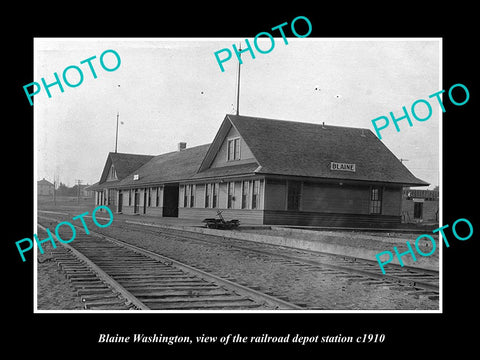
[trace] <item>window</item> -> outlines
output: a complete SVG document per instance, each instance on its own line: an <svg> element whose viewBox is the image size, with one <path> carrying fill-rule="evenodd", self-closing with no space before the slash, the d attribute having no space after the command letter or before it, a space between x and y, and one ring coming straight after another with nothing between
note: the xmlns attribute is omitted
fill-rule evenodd
<svg viewBox="0 0 480 360"><path fill-rule="evenodd" d="M117 180L117 178L116 171L113 165L113 163L110 168L109 173L107 179L110 180Z"/></svg>
<svg viewBox="0 0 480 360"><path fill-rule="evenodd" d="M217 203L218 187L219 186L218 183L214 183L212 189L212 208L216 208L217 207Z"/></svg>
<svg viewBox="0 0 480 360"><path fill-rule="evenodd" d="M192 209L195 205L195 185L190 185L190 206Z"/></svg>
<svg viewBox="0 0 480 360"><path fill-rule="evenodd" d="M160 187L157 187L156 190L156 207L158 207L160 203Z"/></svg>
<svg viewBox="0 0 480 360"><path fill-rule="evenodd" d="M190 189L190 185L185 185L184 188L184 200L183 207L186 208L188 207L188 196Z"/></svg>
<svg viewBox="0 0 480 360"><path fill-rule="evenodd" d="M423 202L414 202L414 219L422 219L423 217Z"/></svg>
<svg viewBox="0 0 480 360"><path fill-rule="evenodd" d="M117 191L113 189L108 189L107 191L108 201L107 205L116 205L116 201Z"/></svg>
<svg viewBox="0 0 480 360"><path fill-rule="evenodd" d="M184 207L186 208L190 207L191 208L195 206L195 185L191 184L193 185L185 185L184 192Z"/></svg>
<svg viewBox="0 0 480 360"><path fill-rule="evenodd" d="M259 180L255 180L253 181L252 192L252 209L257 209L259 206L259 198L260 182Z"/></svg>
<svg viewBox="0 0 480 360"><path fill-rule="evenodd" d="M210 203L210 197L212 186L212 184L206 184L205 187L205 202L204 207L207 208L209 207Z"/></svg>
<svg viewBox="0 0 480 360"><path fill-rule="evenodd" d="M301 182L295 181L288 181L287 207L287 210L299 210L300 208L301 190L301 186L302 186Z"/></svg>
<svg viewBox="0 0 480 360"><path fill-rule="evenodd" d="M240 158L240 138L236 138L232 139L229 139L228 142L227 157L227 161L239 160Z"/></svg>
<svg viewBox="0 0 480 360"><path fill-rule="evenodd" d="M249 181L243 181L242 184L242 209L247 209L248 207L249 186Z"/></svg>
<svg viewBox="0 0 480 360"><path fill-rule="evenodd" d="M380 187L373 187L371 188L370 207L370 213L373 214L381 214L382 193L382 188Z"/></svg>
<svg viewBox="0 0 480 360"><path fill-rule="evenodd" d="M130 190L129 188L128 195L128 200L129 198L128 203L128 205L131 206L132 192L131 188Z"/></svg>
<svg viewBox="0 0 480 360"><path fill-rule="evenodd" d="M151 188L148 188L148 207L151 207Z"/></svg>
<svg viewBox="0 0 480 360"><path fill-rule="evenodd" d="M235 202L234 193L234 182L230 182L228 183L227 196L227 208L231 209L232 208L234 207L234 200Z"/></svg>

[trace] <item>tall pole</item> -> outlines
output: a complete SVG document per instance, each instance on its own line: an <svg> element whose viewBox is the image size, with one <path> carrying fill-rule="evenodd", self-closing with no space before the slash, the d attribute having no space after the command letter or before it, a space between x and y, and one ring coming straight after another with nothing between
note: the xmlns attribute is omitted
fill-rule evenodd
<svg viewBox="0 0 480 360"><path fill-rule="evenodd" d="M53 198L54 204L56 207L56 185L55 172L54 174L54 180L53 185L54 183L53 194Z"/></svg>
<svg viewBox="0 0 480 360"><path fill-rule="evenodd" d="M118 137L118 126L119 112L117 112L117 116L116 129L116 133L115 148L115 153L117 153L117 149Z"/></svg>
<svg viewBox="0 0 480 360"><path fill-rule="evenodd" d="M237 102L236 111L236 115L239 115L239 102L240 84L240 75L241 61L239 58L238 71L237 88ZM239 44L240 57L241 59L241 44Z"/></svg>
<svg viewBox="0 0 480 360"><path fill-rule="evenodd" d="M77 204L81 203L80 202L80 188L81 180L77 180Z"/></svg>

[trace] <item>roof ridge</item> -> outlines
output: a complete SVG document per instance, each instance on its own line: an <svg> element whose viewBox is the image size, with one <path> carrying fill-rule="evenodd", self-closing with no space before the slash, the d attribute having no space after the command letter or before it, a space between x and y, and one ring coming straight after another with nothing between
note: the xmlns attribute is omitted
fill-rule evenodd
<svg viewBox="0 0 480 360"><path fill-rule="evenodd" d="M180 151L179 150L171 151L169 152L156 155L153 156L156 157L163 156L167 155L174 154L182 152L183 153L187 151L194 150L201 147L210 146L211 144L212 143L208 143L206 144L198 145L186 148Z"/></svg>
<svg viewBox="0 0 480 360"><path fill-rule="evenodd" d="M239 118L245 118L263 120L275 122L280 122L296 124L302 124L318 126L342 128L354 129L361 130L371 130L368 128L360 127L356 127L341 125L337 125L325 124L323 121L322 124L321 124L309 122L293 120L279 119L268 118L255 116L240 115L230 114L225 115L228 117L233 116Z"/></svg>
<svg viewBox="0 0 480 360"><path fill-rule="evenodd" d="M155 155L147 154L130 153L120 152L109 152L109 154L126 155L144 156L153 156Z"/></svg>

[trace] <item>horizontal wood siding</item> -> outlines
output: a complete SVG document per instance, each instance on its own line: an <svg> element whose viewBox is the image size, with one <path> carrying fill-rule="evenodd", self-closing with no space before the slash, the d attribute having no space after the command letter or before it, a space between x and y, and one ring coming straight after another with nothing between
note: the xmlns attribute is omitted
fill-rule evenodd
<svg viewBox="0 0 480 360"><path fill-rule="evenodd" d="M264 215L264 224L273 225L287 225L310 226L350 227L388 227L401 223L401 216L374 215L362 214L328 213L296 211L277 211L265 210Z"/></svg>
<svg viewBox="0 0 480 360"><path fill-rule="evenodd" d="M263 224L263 211L261 210L223 209L222 214L225 220L229 220L236 219L240 220L240 224ZM205 208L179 208L179 218L189 219L193 219L201 221L206 218L217 218L217 209Z"/></svg>
<svg viewBox="0 0 480 360"><path fill-rule="evenodd" d="M382 211L382 215L401 215L402 193L402 187L385 187L383 191Z"/></svg>
<svg viewBox="0 0 480 360"><path fill-rule="evenodd" d="M308 212L348 213L353 214L369 214L370 192L370 186L365 186L345 185L331 184L311 183L305 182L303 185L303 191L301 199L301 210Z"/></svg>
<svg viewBox="0 0 480 360"><path fill-rule="evenodd" d="M265 196L265 209L272 210L286 210L286 199L287 185L286 181L282 180L276 180L266 179Z"/></svg>
<svg viewBox="0 0 480 360"><path fill-rule="evenodd" d="M248 163L255 161L255 159L251 151L248 147L244 140L241 137L240 144L240 160L227 161L228 139L239 137L241 136L236 129L232 126L229 132L224 140L211 165L211 168L226 166L237 165Z"/></svg>
<svg viewBox="0 0 480 360"><path fill-rule="evenodd" d="M195 207L204 207L205 201L205 189L206 185L204 184L196 184L195 201Z"/></svg>
<svg viewBox="0 0 480 360"><path fill-rule="evenodd" d="M123 205L122 208L122 213L124 214L128 214L133 215L134 213L134 207L132 206L127 206Z"/></svg>

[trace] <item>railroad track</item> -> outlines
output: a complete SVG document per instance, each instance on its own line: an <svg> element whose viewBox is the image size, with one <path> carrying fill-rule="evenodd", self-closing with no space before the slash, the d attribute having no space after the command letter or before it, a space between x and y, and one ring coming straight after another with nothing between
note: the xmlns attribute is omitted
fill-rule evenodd
<svg viewBox="0 0 480 360"><path fill-rule="evenodd" d="M56 243L63 245L53 251L55 260L79 295L87 309L111 309L192 310L252 310L279 309L290 310L303 308L283 300L229 280L224 279L165 256L160 255L116 239L98 234L90 230L90 235L78 235L71 244ZM39 228L46 229L39 224Z"/></svg>
<svg viewBox="0 0 480 360"><path fill-rule="evenodd" d="M391 266L387 275L383 275L379 270L377 262L344 256L278 246L250 241L239 240L221 236L217 236L162 227L155 224L142 223L127 221L119 221L111 226L124 230L126 237L136 237L135 232L146 235L153 235L152 239L164 240L171 239L166 249L173 246L172 251L166 251L166 254L188 263L209 273L242 285L288 302L296 304L300 309L332 309L329 302L322 301L322 288L317 288L318 295L311 294L308 299L288 288L283 287L273 282L257 282L257 278L250 276L243 277L243 273L233 272L228 269L217 268L215 259L213 262L200 258L182 257L182 252L189 248L189 244L200 246L206 249L211 248L213 252L219 251L236 258L234 254L238 253L238 258L258 259L267 264L277 264L288 267L293 277L297 274L310 274L320 280L327 279L327 283L337 281L343 285L338 287L338 291L344 291L350 287L368 292L372 291L377 292L384 287L388 291L399 291L400 296L413 304L419 299L432 299L427 308L434 307L439 298L439 276L438 272L407 267ZM107 235L108 231L99 228L98 232ZM175 242L186 244L177 248ZM336 297L331 299L335 301Z"/></svg>
<svg viewBox="0 0 480 360"><path fill-rule="evenodd" d="M233 250L254 253L266 257L270 257L270 261L274 261L301 267L312 269L316 267L328 272L346 276L370 284L392 283L404 285L411 287L417 295L424 295L436 299L439 295L439 271L409 267L403 267L393 264L389 265L388 274L384 275L379 271L378 262L341 255L330 254L286 247L282 247L280 252L278 246L250 241L246 245L244 240L240 241L232 238L198 233L188 233L184 231L161 227L154 224L147 224L128 221L128 226L116 224L119 226L123 226L127 229L132 229L132 225L138 227L142 226L142 231L146 230L157 235L170 236L185 241L210 244L214 246L223 246Z"/></svg>

